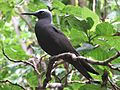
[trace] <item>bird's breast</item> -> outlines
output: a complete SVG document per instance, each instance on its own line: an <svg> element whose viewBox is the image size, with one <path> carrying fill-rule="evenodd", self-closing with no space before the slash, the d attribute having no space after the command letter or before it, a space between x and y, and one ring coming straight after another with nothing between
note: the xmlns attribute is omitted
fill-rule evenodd
<svg viewBox="0 0 120 90"><path fill-rule="evenodd" d="M49 27L45 25L40 26L42 25L37 26L36 24L35 29L35 33L39 44L44 51L51 55L54 55L59 53L60 52L59 41L59 40L52 30L49 30Z"/></svg>

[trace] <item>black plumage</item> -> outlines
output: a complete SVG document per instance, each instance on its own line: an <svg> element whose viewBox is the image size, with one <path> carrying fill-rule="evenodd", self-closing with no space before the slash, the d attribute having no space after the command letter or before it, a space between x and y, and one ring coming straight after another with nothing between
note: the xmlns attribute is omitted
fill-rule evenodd
<svg viewBox="0 0 120 90"><path fill-rule="evenodd" d="M78 56L79 56L79 53L75 50L66 36L59 30L54 27L51 23L52 19L52 15L51 12L45 9L42 9L38 11L33 13L22 13L22 15L33 15L37 17L38 19L38 20L35 26L35 33L39 44L44 51L52 56L67 52L69 52L73 53ZM87 71L91 72L91 73L99 75L97 74L99 73L95 71L88 63L84 61L85 62L81 61L69 61L69 63L73 65L79 72L89 80L92 79L92 78L88 72Z"/></svg>

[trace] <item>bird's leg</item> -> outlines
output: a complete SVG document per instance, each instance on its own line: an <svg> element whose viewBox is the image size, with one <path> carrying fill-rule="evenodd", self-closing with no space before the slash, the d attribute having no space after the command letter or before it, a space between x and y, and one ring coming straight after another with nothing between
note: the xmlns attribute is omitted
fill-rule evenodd
<svg viewBox="0 0 120 90"><path fill-rule="evenodd" d="M43 84L43 88L45 88L47 84L51 79L51 72L53 68L53 63L54 65L55 61L56 60L50 59L47 69L46 78L44 80Z"/></svg>

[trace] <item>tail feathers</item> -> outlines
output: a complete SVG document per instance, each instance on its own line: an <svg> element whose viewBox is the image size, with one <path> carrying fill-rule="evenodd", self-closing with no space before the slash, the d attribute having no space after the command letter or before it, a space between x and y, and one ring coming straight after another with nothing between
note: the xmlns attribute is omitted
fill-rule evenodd
<svg viewBox="0 0 120 90"><path fill-rule="evenodd" d="M87 71L85 67L84 69L84 67L79 61L75 61L71 63L79 72L89 80L93 79Z"/></svg>
<svg viewBox="0 0 120 90"><path fill-rule="evenodd" d="M80 61L84 68L88 71L94 74L99 75L99 74L91 65L86 62L81 60L82 61Z"/></svg>
<svg viewBox="0 0 120 90"><path fill-rule="evenodd" d="M94 74L99 75L99 74L91 65L86 62L82 60L80 62L85 69L90 72ZM80 54L75 50L74 49L74 54L78 56L80 56Z"/></svg>

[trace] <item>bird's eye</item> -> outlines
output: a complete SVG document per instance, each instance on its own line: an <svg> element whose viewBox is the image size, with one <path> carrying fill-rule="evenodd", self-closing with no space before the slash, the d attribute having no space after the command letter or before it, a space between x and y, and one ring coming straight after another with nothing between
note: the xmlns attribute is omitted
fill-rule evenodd
<svg viewBox="0 0 120 90"><path fill-rule="evenodd" d="M43 14L44 12L45 11L40 11L40 14Z"/></svg>

